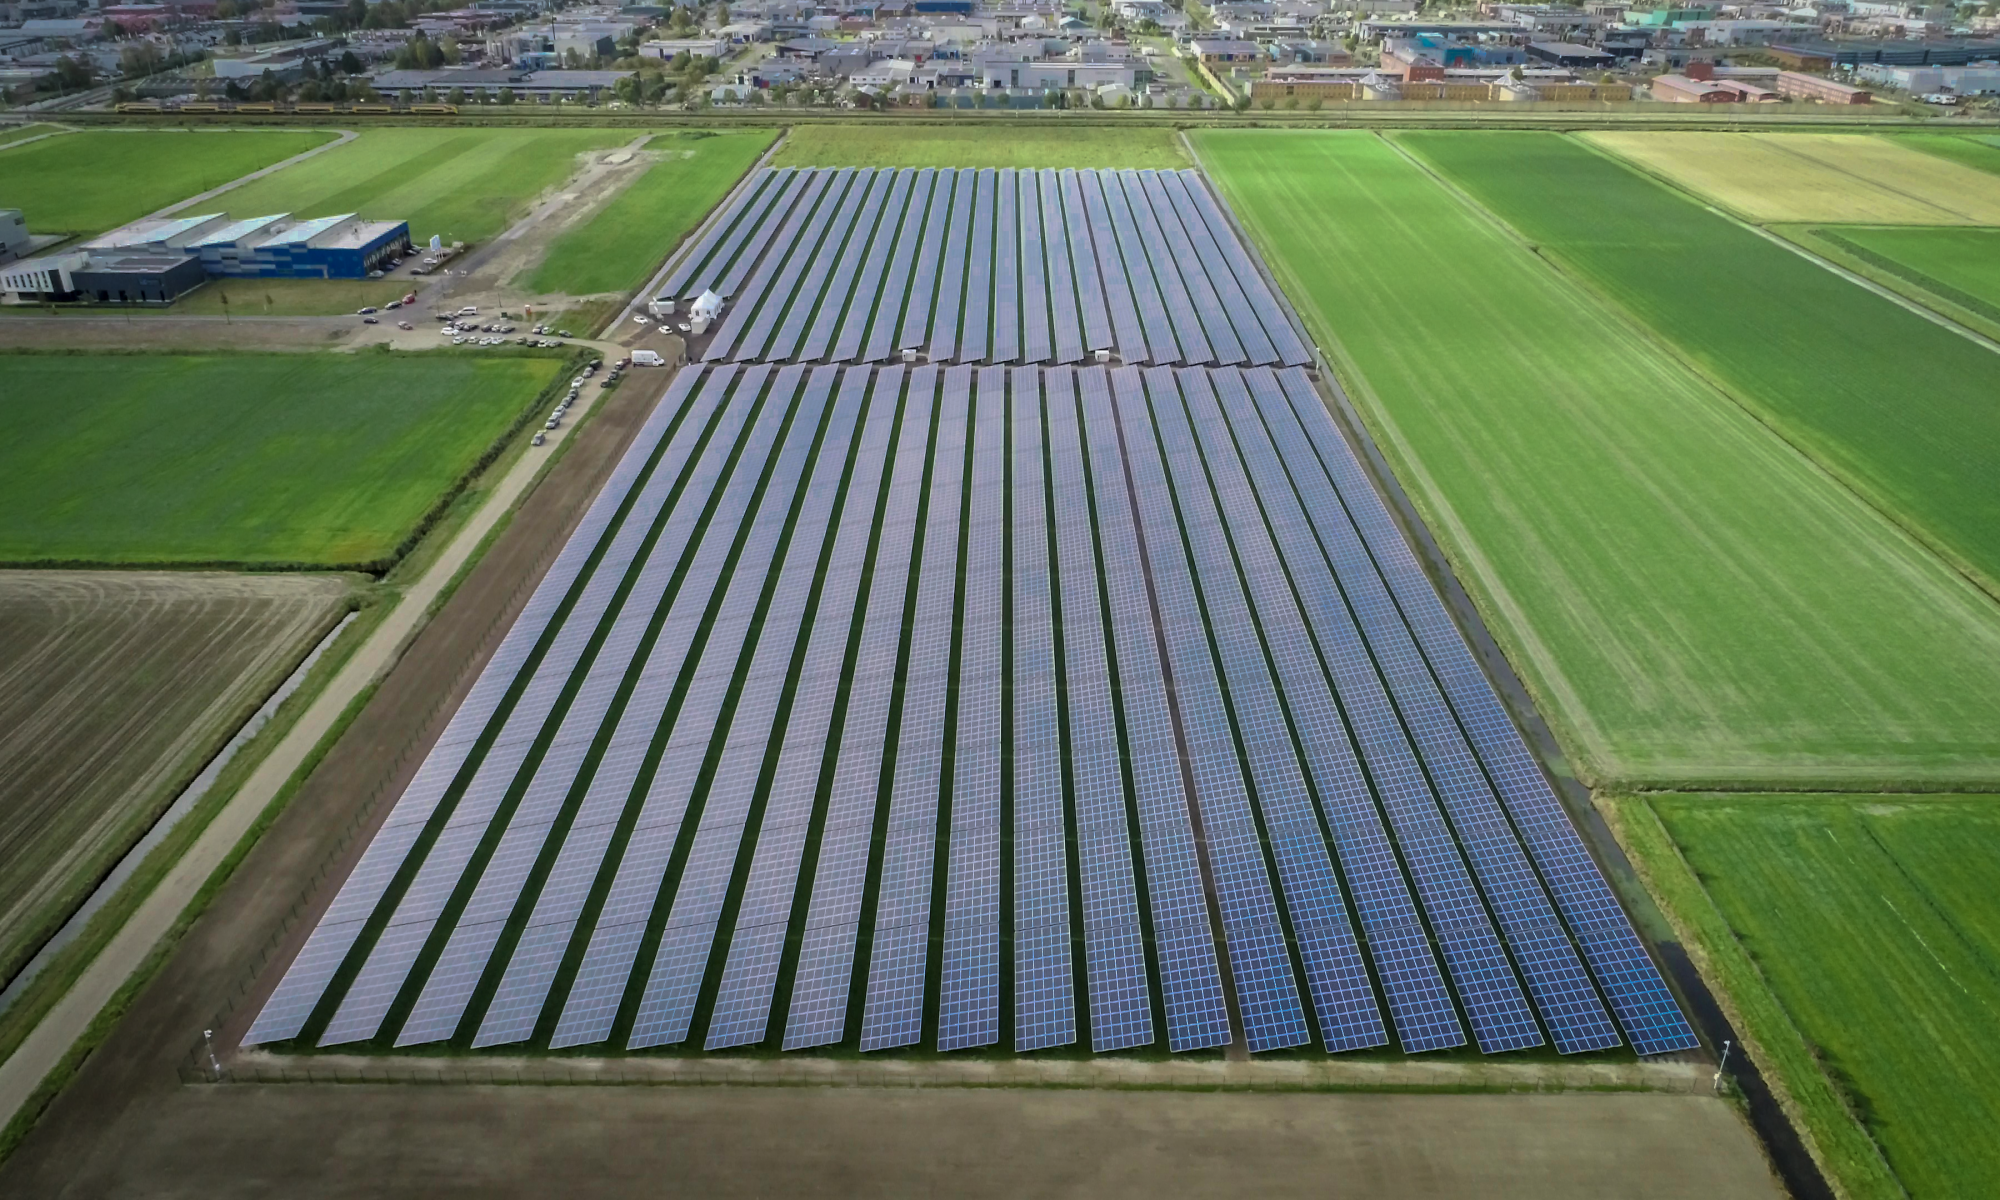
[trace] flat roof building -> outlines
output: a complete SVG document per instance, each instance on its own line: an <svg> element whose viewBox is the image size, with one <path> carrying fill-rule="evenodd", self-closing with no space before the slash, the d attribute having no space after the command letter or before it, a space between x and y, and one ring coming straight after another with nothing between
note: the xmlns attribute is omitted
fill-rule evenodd
<svg viewBox="0 0 2000 1200"><path fill-rule="evenodd" d="M1833 80L1792 71L1781 71L1777 77L1776 86L1779 94L1791 98L1845 105L1858 105L1872 103L1872 95L1865 89Z"/></svg>

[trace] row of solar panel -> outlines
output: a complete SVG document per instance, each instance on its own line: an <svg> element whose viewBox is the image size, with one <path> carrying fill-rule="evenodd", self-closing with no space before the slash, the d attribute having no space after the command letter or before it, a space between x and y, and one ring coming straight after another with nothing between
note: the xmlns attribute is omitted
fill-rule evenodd
<svg viewBox="0 0 2000 1200"><path fill-rule="evenodd" d="M662 299L687 300L712 290L729 302L702 357L707 361L882 362L907 349L940 363L1075 363L1102 349L1130 363L1296 365L1310 362L1309 353L1201 178L1192 171L764 169L709 226L663 281Z"/></svg>
<svg viewBox="0 0 2000 1200"><path fill-rule="evenodd" d="M1692 1033L1515 729L1301 371L753 366L687 370L678 378L253 1025L249 1041L663 1046L823 1045L1045 1048L1087 1037L1098 1052L1165 1040L1176 1051L1228 1043L1233 1021L1253 1051L1292 1046L1517 1049L1550 1041L1564 1053L1631 1044L1644 1053L1692 1046Z"/></svg>

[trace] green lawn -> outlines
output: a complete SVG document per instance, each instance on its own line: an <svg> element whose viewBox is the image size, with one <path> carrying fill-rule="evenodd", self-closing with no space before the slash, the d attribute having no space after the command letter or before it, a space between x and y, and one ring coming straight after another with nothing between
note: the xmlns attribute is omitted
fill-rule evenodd
<svg viewBox="0 0 2000 1200"><path fill-rule="evenodd" d="M207 562L363 566L389 560L428 513L560 370L558 361L544 358L472 358L438 354L42 355L0 356L0 415L10 432L0 448L0 562L185 563Z"/></svg>
<svg viewBox="0 0 2000 1200"><path fill-rule="evenodd" d="M1583 775L1591 780L1871 783L2000 776L2000 607L1668 355L1620 312L1589 297L1372 133L1199 132L1194 143L1323 346L1401 478Z"/></svg>
<svg viewBox="0 0 2000 1200"><path fill-rule="evenodd" d="M581 295L616 292L627 293L636 288L726 194L774 141L775 131L758 131L707 136L660 134L645 149L660 160L586 222L555 238L544 261L529 275L525 285L535 291Z"/></svg>
<svg viewBox="0 0 2000 1200"><path fill-rule="evenodd" d="M326 131L248 132L91 131L56 137L0 151L0 207L21 208L32 232L94 234L120 225L332 140L335 135ZM225 210L234 202L218 196L212 210Z"/></svg>
<svg viewBox="0 0 2000 1200"><path fill-rule="evenodd" d="M1729 984L1754 1036L1809 1115L1808 1122L1853 1196L1897 1196L1896 1181L1916 1198L1986 1195L2000 1172L2000 1047L1992 1034L2000 1009L2000 895L1993 886L1994 863L2000 860L2000 796L1922 797L1739 796L1653 796L1659 824L1638 838L1662 892ZM1647 824L1640 800L1622 804L1628 829ZM1855 1131L1851 1111L1888 1161L1886 1170Z"/></svg>
<svg viewBox="0 0 2000 1200"><path fill-rule="evenodd" d="M773 166L1094 168L1103 169L1183 168L1189 165L1173 129L1152 127L1124 129L1035 124L1023 117L1018 124L917 125L898 120L882 124L847 123L794 127L774 159Z"/></svg>
<svg viewBox="0 0 2000 1200"><path fill-rule="evenodd" d="M1965 307L1993 321L2000 321L2000 229L1838 226L1816 228L1813 232L1877 267L1953 303Z"/></svg>
<svg viewBox="0 0 2000 1200"><path fill-rule="evenodd" d="M433 235L472 243L493 237L524 214L531 200L575 173L585 152L615 147L634 140L632 131L581 129L400 128L368 130L353 142L227 195L228 211L239 217L281 212L313 217L353 211L369 219L408 220L413 241L422 246Z"/></svg>
<svg viewBox="0 0 2000 1200"><path fill-rule="evenodd" d="M1565 135L1534 133L1424 133L1397 138L1555 259L1628 308L1784 435L2000 590L2000 403L2000 355L1860 287Z"/></svg>

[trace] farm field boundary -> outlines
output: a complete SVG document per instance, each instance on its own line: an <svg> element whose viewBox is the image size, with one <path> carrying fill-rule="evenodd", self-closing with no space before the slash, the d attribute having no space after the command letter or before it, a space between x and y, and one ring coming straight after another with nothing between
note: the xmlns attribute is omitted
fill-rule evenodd
<svg viewBox="0 0 2000 1200"><path fill-rule="evenodd" d="M0 839L0 981L8 980L71 912L335 620L348 586L341 578L234 577L214 575L13 571L0 574L0 708L0 796L6 797L7 817Z"/></svg>
<svg viewBox="0 0 2000 1200"><path fill-rule="evenodd" d="M13 354L6 359L17 434L0 453L0 498L16 516L0 535L0 560L26 565L162 564L356 569L379 574L404 553L554 389L563 363L547 356L511 355L481 358L441 352L422 355L238 354L160 355ZM63 419L27 418L32 401Z"/></svg>
<svg viewBox="0 0 2000 1200"><path fill-rule="evenodd" d="M2000 697L2000 677L1943 646L1992 643L2000 631L1992 601L1603 305L1596 302L1371 134L1193 134L1196 148L1339 370L1341 381L1585 782L1643 779L1664 787L1964 787L2000 773L2000 747L1968 696ZM1863 695L1876 714L1858 720L1850 703ZM1907 634L1936 620L1940 642ZM1648 482L1701 479L1699 488ZM1644 557L1618 548L1645 543Z"/></svg>
<svg viewBox="0 0 2000 1200"><path fill-rule="evenodd" d="M1755 229L1745 228L1578 140L1534 134L1400 134L1394 138L1589 290L1609 297L1690 366L1994 596L2000 596L2000 500L1986 479L2000 448L2000 412L1988 399L2000 386L2000 353L1825 268Z"/></svg>
<svg viewBox="0 0 2000 1200"><path fill-rule="evenodd" d="M521 130L400 127L364 129L356 140L232 191L219 200L237 218L285 211L301 217L353 212L370 219L407 220L413 241L421 245L437 234L445 241L482 242L502 232L522 216L535 198L559 186L575 172L580 155L613 149L632 140L630 130L583 126Z"/></svg>
<svg viewBox="0 0 2000 1200"><path fill-rule="evenodd" d="M1989 225L2000 223L2000 203L1986 174L1953 160L1905 146L1896 138L1808 133L1592 132L1584 140L1755 222L1940 225Z"/></svg>
<svg viewBox="0 0 2000 1200"><path fill-rule="evenodd" d="M1922 293L1972 314L1987 323L1987 329L2000 329L2000 230L1917 230L1864 227L1811 227L1809 236L1918 289Z"/></svg>
<svg viewBox="0 0 2000 1200"><path fill-rule="evenodd" d="M1189 165L1171 126L1154 125L1121 130L1096 126L1034 124L1013 126L980 124L959 128L953 122L912 124L895 121L865 124L798 124L771 163L775 167L855 167L1177 169Z"/></svg>
<svg viewBox="0 0 2000 1200"><path fill-rule="evenodd" d="M337 130L240 130L155 130L139 133L120 130L87 130L10 147L0 146L0 178L6 179L5 204L21 209L31 232L91 235L130 222L163 207L230 182L337 138ZM117 187L104 187L102 173L107 162L117 162L121 179Z"/></svg>
<svg viewBox="0 0 2000 1200"><path fill-rule="evenodd" d="M592 491L656 390L641 386L610 393L617 421L589 421L595 402L578 415L583 424L556 431L549 450L516 459L442 551L418 556L425 564L361 642L337 664L323 657L324 683L307 682L297 719L227 794L215 788L215 816L173 854L115 932L107 929L100 954L75 969L75 983L0 1069L0 1161L21 1142L50 1101L68 1102L70 1078L83 1068L83 1090L98 1071L116 1079L82 1106L82 1137L94 1138L149 1080L157 1095L180 1057L185 1032L215 1018L215 998L246 983L273 936L294 913L300 881L349 835L356 807L381 790L377 778L449 699L437 690L465 680L466 663L540 571L541 557ZM500 614L463 623L427 621L445 595L467 597L465 608ZM330 792L307 791L303 806L289 802L326 756L339 753ZM393 703L363 704L380 690L377 679L392 662L403 664ZM566 470L553 469L578 457L563 453L580 433L588 453ZM260 864L249 883L235 878L238 861ZM126 1037L122 1051L94 1054L100 1043ZM532 488L531 502L517 516L512 507ZM0 1162L0 1179L16 1167Z"/></svg>
<svg viewBox="0 0 2000 1200"><path fill-rule="evenodd" d="M1976 1193L1995 1170L1991 1143L1965 1123L1991 1121L1995 1103L1989 1012L2000 999L2000 915L1980 877L2000 840L2000 796L1648 795L1601 798L1705 974L1720 983L1752 1048L1782 1081L1791 1112L1848 1196L1950 1196Z"/></svg>

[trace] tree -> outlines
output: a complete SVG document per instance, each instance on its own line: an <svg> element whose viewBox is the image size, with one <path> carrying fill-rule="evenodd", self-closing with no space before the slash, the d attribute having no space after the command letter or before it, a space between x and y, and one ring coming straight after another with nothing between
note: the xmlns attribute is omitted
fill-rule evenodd
<svg viewBox="0 0 2000 1200"><path fill-rule="evenodd" d="M363 64L351 49L342 52L339 62L339 69L343 74L356 75L363 73Z"/></svg>
<svg viewBox="0 0 2000 1200"><path fill-rule="evenodd" d="M466 94L462 88L458 87L454 87L449 90L447 97L447 103L454 105L462 105L467 103Z"/></svg>
<svg viewBox="0 0 2000 1200"><path fill-rule="evenodd" d="M1306 107L1308 111L1315 113L1321 111L1324 102L1322 97L1314 96L1308 100Z"/></svg>
<svg viewBox="0 0 2000 1200"><path fill-rule="evenodd" d="M1245 112L1249 109L1251 101L1249 95L1245 92L1237 96L1234 102L1233 106L1236 112L1240 113Z"/></svg>
<svg viewBox="0 0 2000 1200"><path fill-rule="evenodd" d="M54 70L59 86L65 90L89 87L94 74L93 64L88 58L78 59L64 54L57 59Z"/></svg>
<svg viewBox="0 0 2000 1200"><path fill-rule="evenodd" d="M516 97L514 91L510 88L501 88L498 93L497 99L499 104L503 106L508 106L513 105L516 101Z"/></svg>
<svg viewBox="0 0 2000 1200"><path fill-rule="evenodd" d="M122 74L128 78L139 78L153 74L162 67L162 56L158 47L151 42L137 42L123 47L120 56Z"/></svg>
<svg viewBox="0 0 2000 1200"><path fill-rule="evenodd" d="M1275 99L1267 97L1260 102L1262 110L1269 111L1274 108L1276 103Z"/></svg>

